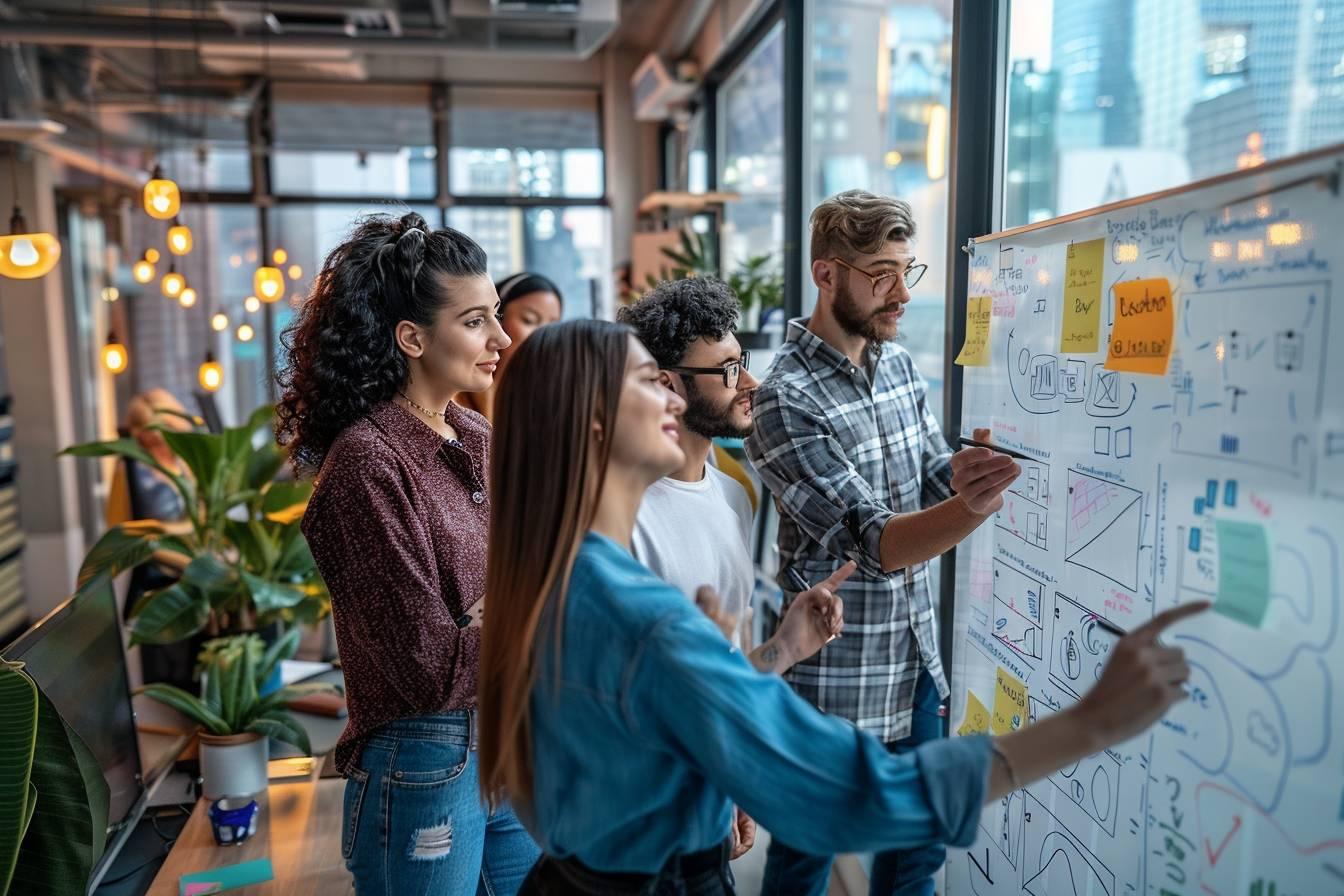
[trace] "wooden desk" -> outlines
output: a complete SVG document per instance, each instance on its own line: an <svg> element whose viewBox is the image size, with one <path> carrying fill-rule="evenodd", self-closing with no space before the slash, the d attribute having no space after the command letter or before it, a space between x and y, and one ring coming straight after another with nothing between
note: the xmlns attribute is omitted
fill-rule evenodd
<svg viewBox="0 0 1344 896"><path fill-rule="evenodd" d="M272 784L264 798L258 800L260 811L257 833L241 845L222 847L215 844L208 815L209 802L201 799L148 891L148 896L177 896L181 875L262 858L271 859L275 877L274 881L226 892L252 896L354 896L353 882L340 856L340 843L344 778L319 778L315 777Z"/></svg>

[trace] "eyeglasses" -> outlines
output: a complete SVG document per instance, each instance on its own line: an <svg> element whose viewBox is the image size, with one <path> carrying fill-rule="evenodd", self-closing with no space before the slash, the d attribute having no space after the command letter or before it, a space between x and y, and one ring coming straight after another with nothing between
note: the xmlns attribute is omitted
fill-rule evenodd
<svg viewBox="0 0 1344 896"><path fill-rule="evenodd" d="M663 369L672 372L699 375L720 375L726 388L735 389L740 380L741 372L749 369L750 351L742 351L739 360L730 361L720 367L668 367Z"/></svg>
<svg viewBox="0 0 1344 896"><path fill-rule="evenodd" d="M882 297L891 293L895 285L897 276L902 276L902 272L890 271L874 274L857 267L837 257L830 259L838 264L867 278L870 282L875 297ZM921 279L928 267L926 264L912 264L907 266L903 273L904 282L907 289L913 289Z"/></svg>

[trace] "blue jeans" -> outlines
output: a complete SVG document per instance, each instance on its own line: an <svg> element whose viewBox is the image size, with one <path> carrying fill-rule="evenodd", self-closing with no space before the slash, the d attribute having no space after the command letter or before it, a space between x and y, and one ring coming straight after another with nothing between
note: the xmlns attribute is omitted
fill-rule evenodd
<svg viewBox="0 0 1344 896"><path fill-rule="evenodd" d="M478 783L478 758L471 740L471 725L466 711L397 720L377 730L367 741L346 783L341 850L347 867L354 877L357 896L403 896L407 894L434 894L438 896L514 896L541 852L507 805L492 813L482 801Z"/></svg>
<svg viewBox="0 0 1344 896"><path fill-rule="evenodd" d="M875 855L870 880L869 896L934 896L933 876L946 860L946 849L943 844L912 849L883 851ZM794 849L772 838L768 848L761 896L823 896L827 891L833 857L811 855ZM911 732L907 737L887 745L890 752L899 754L909 751L922 744L945 736L945 720L940 714L941 702L936 685L927 671L921 671L915 690Z"/></svg>

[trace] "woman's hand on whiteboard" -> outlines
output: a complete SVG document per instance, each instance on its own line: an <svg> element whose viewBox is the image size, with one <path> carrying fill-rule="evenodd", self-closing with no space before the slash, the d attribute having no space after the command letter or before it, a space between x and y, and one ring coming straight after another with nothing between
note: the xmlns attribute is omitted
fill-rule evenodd
<svg viewBox="0 0 1344 896"><path fill-rule="evenodd" d="M980 447L967 447L953 454L950 461L953 474L951 484L953 491L971 512L980 516L987 516L998 511L1003 505L1002 494L1020 473L1021 469L1010 456ZM992 436L990 429L975 429L974 440L989 442Z"/></svg>
<svg viewBox="0 0 1344 896"><path fill-rule="evenodd" d="M1162 717L1171 706L1185 697L1184 685L1190 677L1190 669L1182 648L1162 646L1157 639L1163 631L1176 623L1202 612L1211 605L1206 601L1197 601L1164 611L1117 642L1098 682L1075 707L1084 728L1098 738L1098 749L1126 740L1144 731Z"/></svg>

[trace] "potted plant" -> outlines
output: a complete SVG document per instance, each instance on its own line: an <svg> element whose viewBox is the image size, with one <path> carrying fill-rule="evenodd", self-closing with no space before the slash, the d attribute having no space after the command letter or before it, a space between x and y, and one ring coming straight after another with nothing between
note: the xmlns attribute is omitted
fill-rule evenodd
<svg viewBox="0 0 1344 896"><path fill-rule="evenodd" d="M743 311L743 325L736 335L740 343L746 349L769 347L772 343L769 334L760 330L766 314L770 309L783 309L784 279L770 253L748 257L727 279L727 283L737 296Z"/></svg>
<svg viewBox="0 0 1344 896"><path fill-rule="evenodd" d="M99 574L115 575L154 560L157 552L180 554L184 569L179 579L166 587L144 593L130 609L132 644L173 644L200 634L208 636L258 630L269 625L314 624L330 612L330 598L298 526L313 485L276 479L287 457L268 432L274 409L267 405L254 412L246 424L211 434L196 427L186 431L157 426L186 473L165 467L129 437L72 446L62 453L77 457L124 457L153 468L180 494L190 528L186 534L172 534L162 522L140 519L111 527L90 550L79 572L78 587L82 590Z"/></svg>
<svg viewBox="0 0 1344 896"><path fill-rule="evenodd" d="M313 694L342 692L337 685L321 683L290 685L263 697L262 684L298 649L299 629L292 629L268 648L256 634L236 635L208 642L202 653L202 694L199 698L173 685L158 683L146 685L138 691L176 709L201 726L200 757L204 794L209 798L250 796L265 789L267 781L268 737L290 744L307 754L312 753L308 735L286 706L290 701Z"/></svg>

